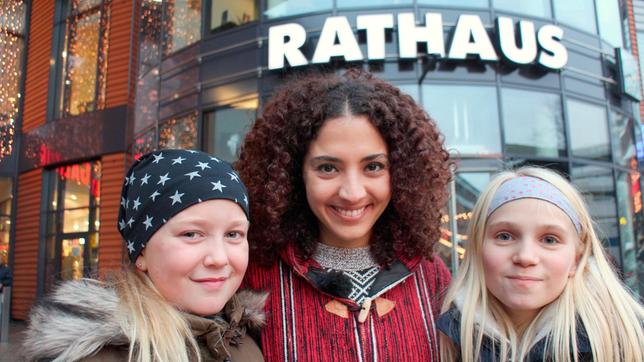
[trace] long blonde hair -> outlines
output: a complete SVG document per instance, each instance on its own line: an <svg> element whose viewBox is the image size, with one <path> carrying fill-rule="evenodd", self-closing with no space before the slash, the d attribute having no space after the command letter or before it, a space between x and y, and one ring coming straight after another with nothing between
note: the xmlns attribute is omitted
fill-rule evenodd
<svg viewBox="0 0 644 362"><path fill-rule="evenodd" d="M130 340L128 361L144 362L161 361L184 362L201 361L198 345L187 322L180 311L166 301L157 290L147 275L131 266L121 272L112 274L108 281L115 289L120 298L119 324Z"/></svg>
<svg viewBox="0 0 644 362"><path fill-rule="evenodd" d="M582 324L587 334L594 361L615 361L642 362L644 358L644 332L641 324L644 319L644 309L630 293L616 275L594 230L593 223L582 198L578 191L562 177L552 171L533 167L526 167L511 171L502 172L494 178L482 193L473 210L468 232L468 247L462 264L446 295L441 312L446 312L451 308L458 305L461 314L460 327L460 347L455 345L445 334L440 336L441 354L443 361L461 360L467 362L478 361L485 337L494 340L501 360L523 361L533 345L546 334L545 357L556 362L578 360L577 333ZM482 249L486 228L488 207L499 186L508 180L520 176L531 176L545 180L561 191L579 216L581 227L579 258L575 275L569 279L561 295L554 301L542 309L523 331L517 331L499 302L487 292L482 264Z"/></svg>

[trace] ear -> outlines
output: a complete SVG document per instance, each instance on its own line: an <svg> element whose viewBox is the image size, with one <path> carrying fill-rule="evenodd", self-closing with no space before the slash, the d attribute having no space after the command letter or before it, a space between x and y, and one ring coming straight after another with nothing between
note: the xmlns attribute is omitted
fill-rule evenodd
<svg viewBox="0 0 644 362"><path fill-rule="evenodd" d="M571 268L569 272L568 277L571 278L575 276L576 272L581 256L581 251L575 253L575 261L573 265L571 265Z"/></svg>
<svg viewBox="0 0 644 362"><path fill-rule="evenodd" d="M147 270L147 267L145 258L144 253L142 250L141 252L137 258L135 264L136 268L141 271L144 272L148 271Z"/></svg>

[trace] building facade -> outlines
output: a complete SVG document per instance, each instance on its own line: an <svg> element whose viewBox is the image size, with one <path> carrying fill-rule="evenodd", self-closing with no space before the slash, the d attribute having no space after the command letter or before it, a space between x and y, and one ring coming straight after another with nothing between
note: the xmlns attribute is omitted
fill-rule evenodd
<svg viewBox="0 0 644 362"><path fill-rule="evenodd" d="M31 304L58 281L100 274L123 264L123 250L116 226L121 180L131 160L148 151L163 148L200 149L234 161L245 133L274 89L292 74L311 71L340 72L347 67L363 67L414 97L439 124L456 165L451 201L445 212L443 237L437 251L455 268L467 245L465 229L475 198L496 171L528 163L553 168L565 174L584 194L603 239L625 281L636 293L643 293L644 231L640 171L643 156L637 35L644 37L644 1L620 0L368 0L221 0L59 0L43 1L5 0L0 11L1 45L13 53L0 55L1 88L0 235L0 251L14 269L13 317L24 319Z"/></svg>

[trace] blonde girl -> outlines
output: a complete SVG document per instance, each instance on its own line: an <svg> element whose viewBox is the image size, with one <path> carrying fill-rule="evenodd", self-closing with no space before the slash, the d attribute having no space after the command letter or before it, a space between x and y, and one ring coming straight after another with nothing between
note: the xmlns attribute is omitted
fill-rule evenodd
<svg viewBox="0 0 644 362"><path fill-rule="evenodd" d="M528 167L499 174L482 193L474 208L468 234L467 254L445 298L437 326L440 331L441 353L443 361L616 361L641 362L644 357L644 309L622 284L608 260L583 200L578 191L560 175L545 169Z"/></svg>

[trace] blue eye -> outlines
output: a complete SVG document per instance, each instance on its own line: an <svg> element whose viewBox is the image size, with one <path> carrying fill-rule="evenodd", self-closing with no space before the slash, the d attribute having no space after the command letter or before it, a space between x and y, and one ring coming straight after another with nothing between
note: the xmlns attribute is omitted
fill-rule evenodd
<svg viewBox="0 0 644 362"><path fill-rule="evenodd" d="M559 243L559 241L556 237L552 236L546 236L543 238L543 242L549 245L554 245L558 243Z"/></svg>
<svg viewBox="0 0 644 362"><path fill-rule="evenodd" d="M505 232L501 232L497 234L496 237L498 240L507 241L512 240L512 235L509 233Z"/></svg>
<svg viewBox="0 0 644 362"><path fill-rule="evenodd" d="M187 232L182 232L180 235L181 237L186 239L193 240L198 239L201 235L201 234L195 231L185 231Z"/></svg>

